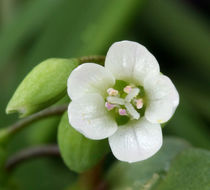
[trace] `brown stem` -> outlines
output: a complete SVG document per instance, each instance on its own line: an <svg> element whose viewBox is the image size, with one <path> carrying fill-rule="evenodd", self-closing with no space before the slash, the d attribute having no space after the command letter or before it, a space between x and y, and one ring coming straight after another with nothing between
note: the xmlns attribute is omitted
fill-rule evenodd
<svg viewBox="0 0 210 190"><path fill-rule="evenodd" d="M68 105L62 105L58 106L54 106L43 110L30 116L19 121L6 128L8 132L9 135L16 134L16 133L24 128L30 124L40 119L55 115L59 115L65 112L67 108Z"/></svg>
<svg viewBox="0 0 210 190"><path fill-rule="evenodd" d="M107 190L107 188L108 188L106 183L103 179L103 175L102 177L103 172L103 168L104 158L102 161L98 163L95 167L92 168L88 171L80 174L79 178L77 183L78 183L80 188L82 189L91 190Z"/></svg>
<svg viewBox="0 0 210 190"><path fill-rule="evenodd" d="M5 167L7 171L11 171L13 169L18 165L27 160L28 160L39 157L48 156L56 156L56 157L60 156L60 154L59 149L57 145L47 145L43 146L24 149L21 151L17 153L7 160Z"/></svg>
<svg viewBox="0 0 210 190"><path fill-rule="evenodd" d="M106 56L98 55L94 55L92 56L86 56L79 58L81 64L84 63L93 62L94 63L98 63L102 65L104 65L105 57Z"/></svg>

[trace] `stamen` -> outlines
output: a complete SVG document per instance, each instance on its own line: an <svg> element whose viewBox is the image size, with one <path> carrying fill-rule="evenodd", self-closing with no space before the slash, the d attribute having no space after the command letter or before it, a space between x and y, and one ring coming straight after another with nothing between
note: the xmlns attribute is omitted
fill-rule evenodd
<svg viewBox="0 0 210 190"><path fill-rule="evenodd" d="M112 104L124 105L125 103L124 99L116 97L108 96L107 99L107 101L111 103Z"/></svg>
<svg viewBox="0 0 210 190"><path fill-rule="evenodd" d="M133 87L129 85L127 86L122 90L126 93L129 94L131 92L132 88Z"/></svg>
<svg viewBox="0 0 210 190"><path fill-rule="evenodd" d="M125 106L128 112L132 117L134 119L139 119L140 118L140 114L135 110L131 103L127 103L126 101Z"/></svg>
<svg viewBox="0 0 210 190"><path fill-rule="evenodd" d="M109 88L108 90L107 88L107 93L111 96L117 96L118 94L118 90L112 89L114 88Z"/></svg>
<svg viewBox="0 0 210 190"><path fill-rule="evenodd" d="M107 103L106 101L105 106L109 111L113 109L115 107L117 107L115 105L108 102Z"/></svg>
<svg viewBox="0 0 210 190"><path fill-rule="evenodd" d="M143 99L140 98L140 99L135 100L137 109L141 109L143 106Z"/></svg>
<svg viewBox="0 0 210 190"><path fill-rule="evenodd" d="M139 97L139 94L141 90L141 87L139 88L132 84L129 84L123 88L124 94L121 89L120 89L119 93L117 89L111 88L107 89L108 96L106 98L105 102L105 106L110 112L110 110L114 110L118 112L118 117L128 115L131 120L134 119L138 120L140 118L140 114L138 110L142 108L144 105L144 99ZM145 113L140 112L143 114Z"/></svg>
<svg viewBox="0 0 210 190"><path fill-rule="evenodd" d="M118 111L120 116L121 115L124 116L122 115L127 115L127 113L125 109L119 109Z"/></svg>
<svg viewBox="0 0 210 190"><path fill-rule="evenodd" d="M140 90L139 88L133 88L130 92L125 98L126 101L129 102L135 97L139 94Z"/></svg>

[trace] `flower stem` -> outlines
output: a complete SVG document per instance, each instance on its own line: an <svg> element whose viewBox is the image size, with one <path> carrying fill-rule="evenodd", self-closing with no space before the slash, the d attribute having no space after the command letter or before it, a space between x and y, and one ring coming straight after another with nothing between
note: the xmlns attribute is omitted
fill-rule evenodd
<svg viewBox="0 0 210 190"><path fill-rule="evenodd" d="M57 157L61 157L59 149L57 145L52 144L50 145L46 145L29 148L24 149L17 153L11 156L6 162L5 167L6 171L10 172L14 170L17 166L25 161L27 161L36 158L50 156ZM102 177L103 169L103 164L104 160L100 161L97 165L86 172L80 174L77 181L76 187L83 190L107 190L107 185L103 179Z"/></svg>
<svg viewBox="0 0 210 190"><path fill-rule="evenodd" d="M8 171L12 171L15 167L21 163L26 160L28 160L39 157L48 156L53 156L60 157L60 154L59 149L57 145L44 145L46 146L42 146L30 148L24 149L21 151L12 156L8 160L6 163L5 168Z"/></svg>
<svg viewBox="0 0 210 190"><path fill-rule="evenodd" d="M103 166L104 160L103 160L96 165L96 166L85 172L80 174L79 178L78 179L77 184L78 189L87 190L107 190L107 188L108 188L106 183L103 179L102 172L103 174Z"/></svg>
<svg viewBox="0 0 210 190"><path fill-rule="evenodd" d="M58 105L60 106L55 106L47 108L30 116L20 120L17 122L11 125L6 128L1 129L0 132L0 142L5 141L11 136L12 136L18 132L23 129L27 126L40 119L56 115L60 115L64 113L67 109L67 106L69 105Z"/></svg>
<svg viewBox="0 0 210 190"><path fill-rule="evenodd" d="M80 64L85 63L90 63L88 62L97 63L101 65L104 65L105 57L106 56L98 55L93 55L91 56L86 56L79 58L80 62Z"/></svg>

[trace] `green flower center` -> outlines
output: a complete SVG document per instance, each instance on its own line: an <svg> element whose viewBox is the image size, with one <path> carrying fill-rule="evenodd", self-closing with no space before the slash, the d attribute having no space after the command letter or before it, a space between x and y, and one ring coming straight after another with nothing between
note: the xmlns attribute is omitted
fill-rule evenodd
<svg viewBox="0 0 210 190"><path fill-rule="evenodd" d="M107 89L107 94L105 106L114 116L118 125L122 125L127 123L130 120L137 120L144 115L146 102L145 101L145 95L144 88L141 86L137 86L133 84L126 83L126 82L121 80L117 80L115 84L112 88Z"/></svg>

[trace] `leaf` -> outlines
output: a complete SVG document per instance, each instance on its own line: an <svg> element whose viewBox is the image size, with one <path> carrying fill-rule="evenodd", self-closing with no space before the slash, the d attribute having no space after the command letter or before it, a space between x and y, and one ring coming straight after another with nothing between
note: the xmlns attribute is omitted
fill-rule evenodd
<svg viewBox="0 0 210 190"><path fill-rule="evenodd" d="M109 152L109 148L107 140L94 140L88 139L71 127L68 120L68 116L67 111L63 116L60 123L58 133L58 144L60 149L61 155L65 163L68 167L70 169L76 172L82 172L86 171L96 165L103 158L105 154Z"/></svg>
<svg viewBox="0 0 210 190"><path fill-rule="evenodd" d="M162 174L163 173L167 172L169 168L171 160L181 151L189 147L189 144L185 141L178 138L173 138L169 137L171 138L165 138L163 142L164 142L162 147L158 153L149 159L147 160L131 164L117 161L111 168L107 175L107 180L110 186L110 190L149 190L160 178Z"/></svg>
<svg viewBox="0 0 210 190"><path fill-rule="evenodd" d="M190 149L185 151L178 155L174 161L172 163L169 171L166 176L155 190L209 190L210 188L210 152L205 150L199 149L197 149L193 148L195 149Z"/></svg>
<svg viewBox="0 0 210 190"><path fill-rule="evenodd" d="M18 187L19 188L12 188L9 190L49 190L47 189L54 190L61 190L65 189L68 185L73 183L75 181L76 177L76 176L65 167L61 159L39 158L35 159L28 161L21 164L12 172L11 176L15 182Z"/></svg>
<svg viewBox="0 0 210 190"><path fill-rule="evenodd" d="M67 80L71 72L80 62L76 59L60 59L52 58L46 60L42 62L33 69L26 77L21 83L15 92L6 109L7 113L19 112L22 117L29 115L42 109L49 106L57 101L66 94Z"/></svg>
<svg viewBox="0 0 210 190"><path fill-rule="evenodd" d="M209 134L204 122L203 121L199 116L196 110L185 96L181 96L181 103L177 109L175 114L171 120L168 124L168 126L164 128L164 131L169 133L169 134L178 136L185 139L191 143L192 145L201 147L209 149L210 147Z"/></svg>

